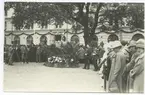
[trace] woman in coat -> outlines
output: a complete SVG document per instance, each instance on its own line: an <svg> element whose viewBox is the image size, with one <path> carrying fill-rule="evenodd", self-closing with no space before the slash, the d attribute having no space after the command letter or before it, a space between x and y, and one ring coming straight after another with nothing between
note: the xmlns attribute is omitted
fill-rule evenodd
<svg viewBox="0 0 145 95"><path fill-rule="evenodd" d="M135 65L131 71L130 72L130 76L133 80L133 92L137 92L142 93L144 92L144 54L145 56L144 51L144 41L145 40L141 39L137 41L136 45L137 49L137 53L140 54L135 60Z"/></svg>

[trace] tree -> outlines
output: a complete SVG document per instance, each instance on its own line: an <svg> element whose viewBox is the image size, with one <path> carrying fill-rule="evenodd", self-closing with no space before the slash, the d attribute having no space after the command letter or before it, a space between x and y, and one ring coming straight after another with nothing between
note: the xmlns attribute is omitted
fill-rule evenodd
<svg viewBox="0 0 145 95"><path fill-rule="evenodd" d="M63 3L65 4L61 3L39 3L19 2L16 3L6 2L6 8L4 9L7 9L11 7L15 10L13 18L13 22L12 22L16 28L16 29L20 29L24 27L25 28L29 28L33 26L33 23L37 23L41 25L42 27L42 28L48 24L53 24L51 23L59 24L63 24L63 22L69 23L73 23L76 22L83 27L84 27L84 37L86 45L88 42L88 38L92 38L88 35L90 35L89 31L89 16L90 8L91 4L89 3ZM95 12L95 20L92 22L91 23L92 25L91 32L92 36L95 32L96 27L98 23L98 18L99 12L101 8L103 5L102 3L94 4L94 7L97 8ZM78 12L74 12L77 10L78 10Z"/></svg>
<svg viewBox="0 0 145 95"><path fill-rule="evenodd" d="M6 2L5 5L5 10L9 9L10 8L14 8L15 12L14 13L13 19L13 23L17 29L25 28L29 28L33 26L33 23L38 23L38 24L43 27L47 27L48 24L62 25L65 21L65 23L72 24L76 32L79 29L83 29L84 35L85 44L87 45L92 39L95 34L95 32L96 28L100 27L104 30L101 31L104 31L108 29L105 24L108 23L112 30L116 30L120 28L120 26L124 24L124 18L130 18L125 20L128 20L126 21L129 26L133 26L137 28L142 28L143 24L143 16L144 18L143 11L143 4L132 4L112 3L45 3L37 2L33 3L27 2L20 2L14 3L10 2Z"/></svg>
<svg viewBox="0 0 145 95"><path fill-rule="evenodd" d="M144 27L144 4L142 3L137 3L135 4L128 4L127 12L129 13L127 13L128 17L128 25L133 28L139 28L143 29Z"/></svg>

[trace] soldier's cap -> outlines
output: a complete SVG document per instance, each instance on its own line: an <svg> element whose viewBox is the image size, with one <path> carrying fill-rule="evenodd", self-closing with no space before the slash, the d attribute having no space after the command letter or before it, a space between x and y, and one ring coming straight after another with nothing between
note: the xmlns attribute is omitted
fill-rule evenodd
<svg viewBox="0 0 145 95"><path fill-rule="evenodd" d="M121 42L119 41L114 41L111 47L112 47L112 49L122 46Z"/></svg>
<svg viewBox="0 0 145 95"><path fill-rule="evenodd" d="M131 40L128 46L128 48L132 47L136 47L136 41L132 40Z"/></svg>
<svg viewBox="0 0 145 95"><path fill-rule="evenodd" d="M144 46L145 40L143 39L139 39L136 43L136 47L139 48L143 48L144 50Z"/></svg>

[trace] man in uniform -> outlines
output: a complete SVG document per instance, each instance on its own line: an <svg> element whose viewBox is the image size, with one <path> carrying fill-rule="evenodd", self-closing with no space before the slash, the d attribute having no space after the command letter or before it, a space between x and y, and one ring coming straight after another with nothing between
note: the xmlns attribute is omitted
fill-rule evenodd
<svg viewBox="0 0 145 95"><path fill-rule="evenodd" d="M90 68L91 58L92 49L91 48L88 44L85 48L85 59L84 57L85 61L85 64L83 69L89 69Z"/></svg>
<svg viewBox="0 0 145 95"><path fill-rule="evenodd" d="M135 63L133 68L130 72L129 76L132 78L133 82L132 85L133 83L133 92L138 93L143 93L144 91L144 60L145 52L144 54L145 50L144 52L144 46L145 40L143 39L139 39L136 43L136 49L137 47L136 53L139 54L135 60Z"/></svg>
<svg viewBox="0 0 145 95"><path fill-rule="evenodd" d="M8 63L9 65L13 65L13 60L14 50L14 46L10 46L8 52Z"/></svg>
<svg viewBox="0 0 145 95"><path fill-rule="evenodd" d="M123 73L123 78L125 83L123 84L124 86L124 90L125 92L129 92L129 89L132 88L132 86L131 88L132 83L130 79L129 74L130 70L134 67L135 61L135 60L138 55L136 52L136 41L132 41L134 40L130 41L129 45L128 46L129 54L130 54L129 58L130 56L129 61L125 67Z"/></svg>
<svg viewBox="0 0 145 95"><path fill-rule="evenodd" d="M126 66L126 60L127 60L126 56L121 50L122 46L120 42L121 41L114 41L112 46L113 50L115 53L113 57L112 56L111 68L109 76L108 84L108 88L109 92L115 93L119 93L123 92L123 84L122 86L123 82L122 75L124 67Z"/></svg>
<svg viewBox="0 0 145 95"><path fill-rule="evenodd" d="M28 53L27 48L24 44L21 48L22 60L23 63L27 62L28 64L28 54L27 56Z"/></svg>
<svg viewBox="0 0 145 95"><path fill-rule="evenodd" d="M82 44L81 46L80 44L80 47L77 53L77 56L79 60L79 63L84 63L84 59L85 51Z"/></svg>
<svg viewBox="0 0 145 95"><path fill-rule="evenodd" d="M40 60L41 56L41 52L40 48L41 50L40 45L38 45L36 52L36 64L37 62L40 63L41 59Z"/></svg>
<svg viewBox="0 0 145 95"><path fill-rule="evenodd" d="M90 45L91 49L90 47L91 51L91 61L94 66L94 71L98 71L99 69L98 65L99 57L99 51L98 42L95 37L91 42Z"/></svg>

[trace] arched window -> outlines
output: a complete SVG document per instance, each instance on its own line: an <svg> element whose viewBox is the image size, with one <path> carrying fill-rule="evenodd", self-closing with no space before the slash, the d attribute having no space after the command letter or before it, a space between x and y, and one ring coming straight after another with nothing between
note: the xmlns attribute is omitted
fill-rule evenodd
<svg viewBox="0 0 145 95"><path fill-rule="evenodd" d="M14 44L16 44L20 45L20 37L16 35L14 38Z"/></svg>
<svg viewBox="0 0 145 95"><path fill-rule="evenodd" d="M44 35L43 34L40 38L40 44L44 45L45 44L47 43L47 37Z"/></svg>
<svg viewBox="0 0 145 95"><path fill-rule="evenodd" d="M61 35L55 35L55 41L60 41L61 39Z"/></svg>
<svg viewBox="0 0 145 95"><path fill-rule="evenodd" d="M132 40L138 41L136 40L140 39L144 39L144 36L142 34L136 33L138 34L133 35Z"/></svg>
<svg viewBox="0 0 145 95"><path fill-rule="evenodd" d="M27 38L27 45L31 45L33 42L33 38L30 34Z"/></svg>
<svg viewBox="0 0 145 95"><path fill-rule="evenodd" d="M108 42L111 41L119 40L118 36L116 34L112 34L108 36Z"/></svg>
<svg viewBox="0 0 145 95"><path fill-rule="evenodd" d="M71 37L71 41L75 41L75 43L78 43L79 41L79 37L76 35L74 35Z"/></svg>

